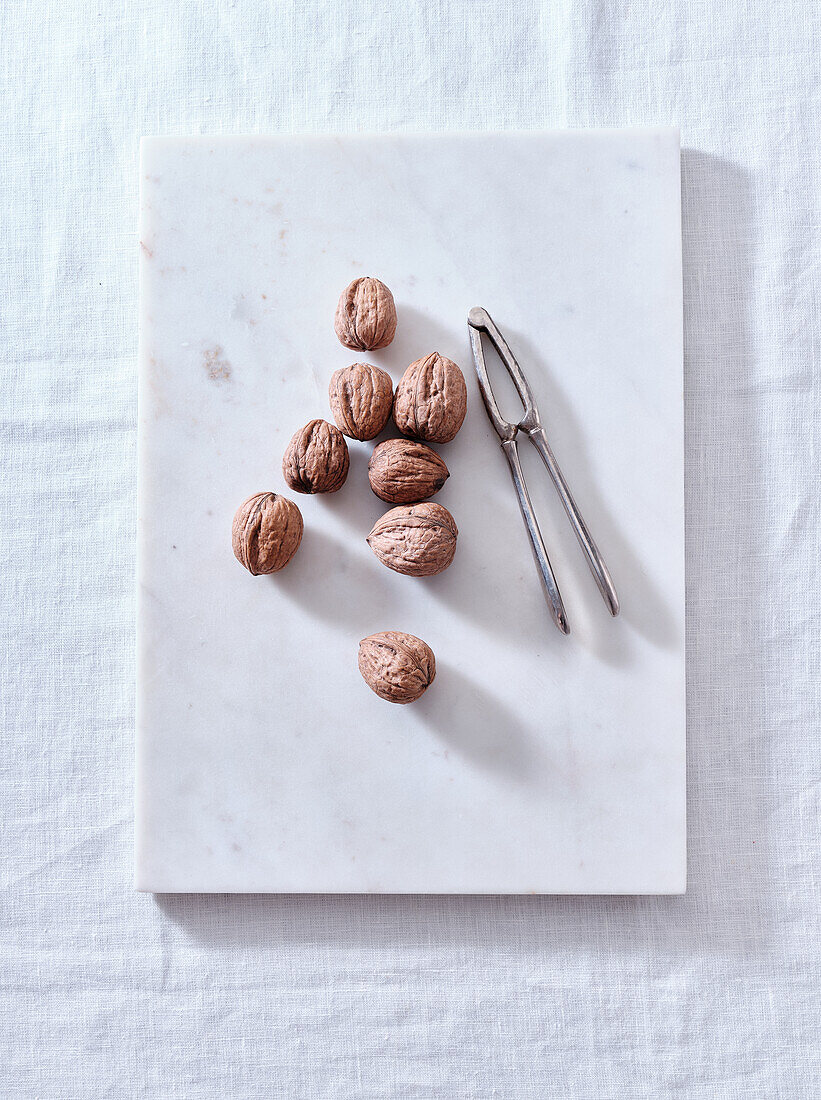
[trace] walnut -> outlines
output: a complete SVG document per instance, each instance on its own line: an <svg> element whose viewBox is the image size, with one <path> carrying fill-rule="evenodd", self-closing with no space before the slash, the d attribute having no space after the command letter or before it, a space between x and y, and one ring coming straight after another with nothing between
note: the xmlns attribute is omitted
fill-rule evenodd
<svg viewBox="0 0 821 1100"><path fill-rule="evenodd" d="M387 347L394 338L397 321L395 303L391 292L385 284L373 277L360 277L351 282L340 297L335 316L335 332L341 343L349 348L357 350L372 350Z"/></svg>
<svg viewBox="0 0 821 1100"><path fill-rule="evenodd" d="M467 405L467 390L462 372L454 362L438 353L432 353L412 363L405 372L397 388L394 401L394 419L397 427L402 434L435 443L447 443L455 437L464 422Z"/></svg>
<svg viewBox="0 0 821 1100"><path fill-rule="evenodd" d="M344 436L336 427L321 419L314 419L293 436L283 458L283 474L286 482L293 491L309 494L336 492L341 488L347 477L349 466L349 455Z"/></svg>
<svg viewBox="0 0 821 1100"><path fill-rule="evenodd" d="M415 701L424 693L433 681L436 673L435 658L433 652L425 642L411 634L395 631L387 631L369 636L360 642L358 662L360 671L366 683L379 697L392 703L405 704Z"/></svg>
<svg viewBox="0 0 821 1100"><path fill-rule="evenodd" d="M428 576L440 573L449 566L454 557L458 532L454 519L447 509L436 503L423 503L391 509L376 523L367 538L370 547L382 563L393 570L411 576Z"/></svg>
<svg viewBox="0 0 821 1100"><path fill-rule="evenodd" d="M393 398L393 384L389 375L378 367L365 363L358 363L335 371L329 385L330 406L338 428L347 436L362 441L373 439L383 430L391 414Z"/></svg>
<svg viewBox="0 0 821 1100"><path fill-rule="evenodd" d="M384 501L394 504L406 504L419 502L433 495L442 487L449 476L448 468L438 454L422 443L406 439L391 439L378 444L371 457L368 468L370 485L374 493Z"/></svg>
<svg viewBox="0 0 821 1100"><path fill-rule="evenodd" d="M303 520L298 506L287 498L271 492L262 492L249 497L238 509L234 516L232 528L232 540L234 553L238 561L254 575L276 573L287 565L298 549L303 535Z"/></svg>

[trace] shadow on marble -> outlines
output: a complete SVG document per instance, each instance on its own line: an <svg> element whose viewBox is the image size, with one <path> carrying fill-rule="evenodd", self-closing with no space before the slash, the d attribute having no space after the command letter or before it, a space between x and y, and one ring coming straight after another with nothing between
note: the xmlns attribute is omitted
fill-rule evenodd
<svg viewBox="0 0 821 1100"><path fill-rule="evenodd" d="M676 644L677 634L674 622L663 596L643 570L635 550L619 525L615 509L605 502L586 459L584 409L571 407L562 389L560 364L553 363L523 334L511 329L506 333L513 350L533 384L549 441L556 438L556 426L561 424L561 437L573 441L573 455L563 455L564 448L554 443L557 460L612 574L620 599L620 617L654 645L666 648ZM540 514L549 510L556 533L564 548L568 563L582 575L585 583L578 586L576 601L582 600L591 628L584 631L584 639L591 639L591 646L603 659L621 663L625 655L620 646L623 636L612 649L602 642L604 628L592 625L608 617L597 587L540 460L523 455L533 492L540 502ZM571 621L580 614L577 608L568 608Z"/></svg>
<svg viewBox="0 0 821 1100"><path fill-rule="evenodd" d="M764 712L766 679L762 656L750 661L742 678L729 681L722 671L748 643L768 609L749 579L766 566L766 539L751 508L726 508L727 500L749 501L766 491L758 404L732 400L749 387L754 351L746 317L754 264L751 177L740 166L697 150L682 151L685 303L685 412L687 555L689 887L686 896L194 895L154 895L154 903L168 920L206 950L248 948L280 957L292 945L315 945L329 952L329 965L355 952L420 951L429 960L441 949L461 958L464 952L560 958L563 952L618 955L644 965L647 957L696 960L708 953L744 958L768 951L773 906L767 889L776 856L768 842L767 820L775 795L766 789L767 734L755 717ZM582 508L588 499L583 473L574 473ZM738 548L733 562L718 556L730 541ZM606 515L600 541L611 550ZM599 507L593 494L587 507Z"/></svg>
<svg viewBox="0 0 821 1100"><path fill-rule="evenodd" d="M283 597L299 604L303 610L314 618L349 627L360 621L371 621L381 615L390 604L389 585L381 583L383 568L374 557L373 562L367 559L368 549L363 540L365 552L352 552L349 546L306 522L305 532L299 552L289 565L288 585L277 585ZM270 583L277 584L277 574L264 579Z"/></svg>
<svg viewBox="0 0 821 1100"><path fill-rule="evenodd" d="M288 567L288 585L283 585L276 574L264 580L275 585L283 598L296 602L312 617L349 628L359 621L367 632L367 624L384 619L395 604L395 581L414 586L422 586L442 597L452 606L454 613L471 619L497 635L504 634L511 645L526 646L528 637L487 593L477 593L469 568L459 569L456 561L445 573L429 578L400 577L381 564L364 542L371 525L363 526L362 548L352 552L350 544L334 537L311 525L306 516L305 532L300 550ZM368 488L364 491L381 505Z"/></svg>
<svg viewBox="0 0 821 1100"><path fill-rule="evenodd" d="M437 735L445 746L446 752L454 751L486 771L505 774L520 782L532 781L539 774L544 763L515 714L485 689L453 667L440 662L437 666L435 696L425 695L415 705L415 712Z"/></svg>
<svg viewBox="0 0 821 1100"><path fill-rule="evenodd" d="M395 339L390 346L382 351L373 353L373 362L389 372L396 385L408 366L420 358L433 352L440 352L457 362L467 377L473 365L462 358L461 351L464 346L466 327L466 318L455 318L452 326L444 326L400 296L396 301L398 322Z"/></svg>
<svg viewBox="0 0 821 1100"><path fill-rule="evenodd" d="M530 625L522 623L516 615L511 613L510 603L502 591L495 590L492 585L483 585L479 582L483 574L482 548L463 537L457 544L457 551L452 565L441 574L418 580L427 590L448 607L453 614L468 621L483 632L495 637L503 636L511 648L529 649L532 635ZM533 575L534 597L540 615L542 610L541 596L537 578ZM547 638L553 641L548 611L544 607L544 628ZM453 511L458 523L458 511L454 506ZM557 640L562 641L558 631Z"/></svg>
<svg viewBox="0 0 821 1100"><path fill-rule="evenodd" d="M372 494L367 478L366 460L356 460L363 469L355 470L351 469L356 480L344 500L319 499L316 506L327 508L350 522L357 553L351 553L351 542L336 539L311 525L307 511L303 544L289 569L289 586L283 589L285 596L303 604L317 617L345 623L345 616L361 610L364 604L369 611L378 612L389 605L397 582L423 591L448 605L453 614L466 619L494 636L504 636L510 645L526 647L528 634L510 614L510 607L491 590L477 587L476 579L482 572L482 549L464 538L459 541L456 559L446 571L436 576L420 578L402 577L380 564L367 546L366 537L376 520L391 507ZM454 488L455 502L441 493L434 498L449 506L458 517L458 500L473 490L468 478ZM544 614L546 628L550 626L546 610ZM347 487L333 497L341 497ZM534 576L535 592L539 590Z"/></svg>
<svg viewBox="0 0 821 1100"><path fill-rule="evenodd" d="M493 586L476 584L483 574L482 547L462 539L453 565L444 573L421 581L457 615L466 618L486 633L497 637L504 634L510 646L526 650L531 650L534 636L552 653L553 648L576 644L581 640L602 662L615 667L627 667L633 659L633 647L631 641L609 616L601 603L591 609L575 606L572 618L572 633L569 638L563 637L552 622L535 570L527 570L518 608L512 606L506 594L495 590ZM521 537L527 539L522 525Z"/></svg>
<svg viewBox="0 0 821 1100"><path fill-rule="evenodd" d="M354 539L359 538L364 542L373 525L389 506L379 499L371 490L368 478L368 463L376 443L391 436L387 430L375 440L366 442L347 440L350 459L349 473L345 484L338 492L331 494L318 494L313 498L317 507L333 515L340 521L350 528Z"/></svg>

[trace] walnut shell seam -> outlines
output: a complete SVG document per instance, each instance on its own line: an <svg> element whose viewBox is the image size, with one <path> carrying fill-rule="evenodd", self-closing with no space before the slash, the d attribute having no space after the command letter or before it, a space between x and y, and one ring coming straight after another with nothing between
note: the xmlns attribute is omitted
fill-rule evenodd
<svg viewBox="0 0 821 1100"><path fill-rule="evenodd" d="M391 414L393 401L393 383L388 373L369 363L357 363L335 371L329 384L329 400L333 416L337 426L346 436L362 441L375 438L384 428Z"/></svg>
<svg viewBox="0 0 821 1100"><path fill-rule="evenodd" d="M391 439L378 444L371 456L368 467L369 480L372 491L383 500L391 504L404 504L417 503L433 495L443 487L449 476L449 470L439 455L423 443L407 439Z"/></svg>
<svg viewBox="0 0 821 1100"><path fill-rule="evenodd" d="M374 277L367 276L354 279L340 296L335 316L334 327L338 338L343 345L354 350L365 351L387 347L394 338L397 321L395 304L392 293L386 285Z"/></svg>
<svg viewBox="0 0 821 1100"><path fill-rule="evenodd" d="M409 365L397 387L394 402L394 422L402 434L435 443L448 443L455 437L464 422L467 408L467 388L461 369L453 361L438 353L431 353Z"/></svg>
<svg viewBox="0 0 821 1100"><path fill-rule="evenodd" d="M358 660L359 669L366 683L379 697L393 703L406 704L417 700L427 689L434 680L436 673L435 656L429 646L421 638L399 631L386 631L366 637L360 642Z"/></svg>
<svg viewBox="0 0 821 1100"><path fill-rule="evenodd" d="M232 545L236 559L253 575L264 575L280 571L293 557L300 545L303 533L303 520L297 504L271 491L252 495L236 511L232 525Z"/></svg>
<svg viewBox="0 0 821 1100"><path fill-rule="evenodd" d="M415 577L436 575L449 567L455 554L458 534L457 526L450 512L441 505L431 502L391 509L376 523L367 537L367 541L377 558L387 567L402 574Z"/></svg>
<svg viewBox="0 0 821 1100"><path fill-rule="evenodd" d="M321 419L314 419L293 435L284 455L282 465L284 480L293 491L307 494L337 492L345 482L349 468L349 454L344 437L337 427Z"/></svg>

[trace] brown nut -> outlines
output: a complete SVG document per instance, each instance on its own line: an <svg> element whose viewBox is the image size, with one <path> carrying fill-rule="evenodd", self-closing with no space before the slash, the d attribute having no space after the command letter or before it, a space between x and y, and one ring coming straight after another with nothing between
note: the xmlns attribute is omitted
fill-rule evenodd
<svg viewBox="0 0 821 1100"><path fill-rule="evenodd" d="M308 494L336 492L341 488L347 477L349 466L349 456L346 442L342 434L336 427L321 419L314 419L292 437L283 458L283 475L288 486L294 491Z"/></svg>
<svg viewBox="0 0 821 1100"><path fill-rule="evenodd" d="M384 501L393 504L406 504L419 502L433 495L440 490L449 476L448 468L438 454L422 443L407 439L390 439L379 444L374 450L368 465L369 480L373 492Z"/></svg>
<svg viewBox="0 0 821 1100"><path fill-rule="evenodd" d="M393 398L393 384L389 375L378 367L365 363L358 363L335 371L329 385L330 406L337 426L347 436L362 441L373 439L383 430L391 414Z"/></svg>
<svg viewBox="0 0 821 1100"><path fill-rule="evenodd" d="M455 554L458 531L455 521L447 509L435 502L393 508L377 521L367 538L370 547L382 563L394 571L411 576L428 576L440 573L450 565Z"/></svg>
<svg viewBox="0 0 821 1100"><path fill-rule="evenodd" d="M355 350L372 350L387 347L394 338L397 321L394 299L388 287L378 279L369 276L355 279L342 293L336 310L334 326L337 337L344 346Z"/></svg>
<svg viewBox="0 0 821 1100"><path fill-rule="evenodd" d="M463 373L454 362L438 353L433 353L414 362L408 367L398 385L394 401L394 421L402 434L435 443L447 443L456 436L465 418L467 405L467 391Z"/></svg>
<svg viewBox="0 0 821 1100"><path fill-rule="evenodd" d="M249 497L238 509L234 517L232 527L232 541L234 553L238 561L254 575L275 573L285 567L297 551L303 535L303 520L298 506L287 498L271 492L262 492Z"/></svg>
<svg viewBox="0 0 821 1100"><path fill-rule="evenodd" d="M386 631L369 636L360 642L358 661L360 671L366 683L381 698L392 703L405 704L415 701L424 693L433 681L436 673L435 656L429 646L422 640L410 634L396 631Z"/></svg>

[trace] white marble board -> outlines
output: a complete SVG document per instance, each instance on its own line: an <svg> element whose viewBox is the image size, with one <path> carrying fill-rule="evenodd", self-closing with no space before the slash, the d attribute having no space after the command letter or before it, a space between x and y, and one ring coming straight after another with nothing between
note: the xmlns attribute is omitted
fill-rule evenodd
<svg viewBox="0 0 821 1100"><path fill-rule="evenodd" d="M154 892L677 893L685 888L684 548L679 137L672 128L617 131L406 136L150 138L142 144L138 710L136 814L136 886ZM349 483L333 497L296 497L305 519L304 543L293 563L275 577L252 577L232 557L230 528L236 505L256 490L285 491L279 462L290 435L311 417L328 416L327 383L332 371L358 359L372 360L398 379L406 364L435 349L464 367L470 406L462 433L442 451L452 476L437 499L452 511L461 530L456 560L444 575L420 581L387 571L371 554L364 537L384 508L366 484L369 444L352 443ZM624 610L611 621L535 452L525 444L523 461L573 629L563 638L548 617L502 452L478 398L465 319L472 305L486 306L509 340L536 392L554 449L614 577ZM389 705L368 690L356 669L358 641L382 629L401 629L424 637L436 652L439 676L422 700L410 706ZM358 357L338 344L331 325L338 293L358 274L376 274L393 289L400 319L390 348Z"/></svg>

